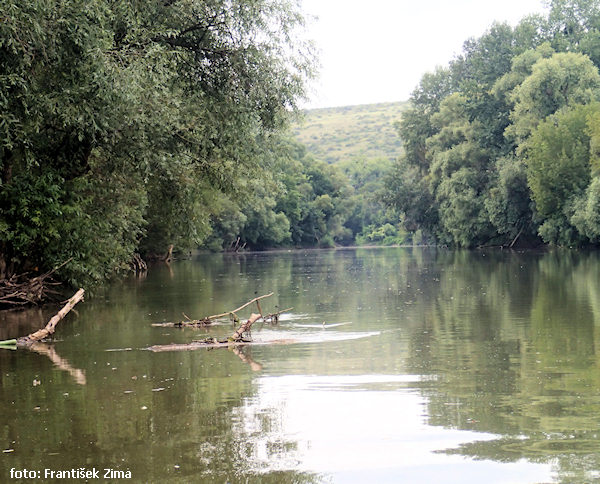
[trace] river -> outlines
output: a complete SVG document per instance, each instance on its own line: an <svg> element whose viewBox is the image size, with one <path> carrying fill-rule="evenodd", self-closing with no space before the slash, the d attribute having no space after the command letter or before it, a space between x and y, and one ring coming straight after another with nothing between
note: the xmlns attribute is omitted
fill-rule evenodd
<svg viewBox="0 0 600 484"><path fill-rule="evenodd" d="M242 254L202 254L192 260L154 267L145 278L130 278L92 296L59 324L55 343L33 350L0 350L0 482L15 482L21 471L35 472L36 481L58 482L59 472L109 469L114 477L130 477L129 482L393 483L505 483L592 482L600 480L600 286L600 255L592 252L451 251L415 248L357 249ZM274 292L260 303L265 312L292 307L277 324L255 323L252 333L253 344L235 351L224 349L153 353L148 346L227 336L235 329L228 321L203 329L159 327L152 324L205 316L232 309L255 297ZM0 340L21 336L44 325L55 309L0 314Z"/></svg>

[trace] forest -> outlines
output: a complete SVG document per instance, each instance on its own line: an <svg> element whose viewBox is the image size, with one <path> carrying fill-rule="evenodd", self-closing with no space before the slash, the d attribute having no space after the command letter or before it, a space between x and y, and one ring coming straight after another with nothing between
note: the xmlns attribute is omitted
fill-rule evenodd
<svg viewBox="0 0 600 484"><path fill-rule="evenodd" d="M284 246L323 247L352 243L364 228L385 219L386 211L381 201L355 193L355 186L368 190L375 179L381 183L386 161L364 162L363 169L334 167L313 158L290 134L290 124L298 120L298 103L305 98L307 82L314 77L316 59L313 46L304 36L305 19L296 5L282 0L232 1L214 0L131 2L88 0L41 2L34 0L6 0L0 18L0 281L11 281L26 273L31 277L57 268L54 278L72 285L91 285L130 270L132 258L152 259L165 253L172 244L177 255L199 248L215 250L259 249Z"/></svg>
<svg viewBox="0 0 600 484"><path fill-rule="evenodd" d="M397 125L405 149L385 181L385 201L397 211L406 230L420 233L426 242L455 247L557 245L567 247L597 245L600 241L600 73L600 2L592 0L554 0L549 2L547 15L526 17L514 28L506 24L494 24L481 38L466 40L462 53L445 66L424 75L411 97L411 105Z"/></svg>
<svg viewBox="0 0 600 484"><path fill-rule="evenodd" d="M54 278L71 285L93 285L130 270L132 260L159 258L172 245L176 254L188 254L192 249L229 250L373 244L425 243L455 247L559 245L573 247L600 243L600 2L591 0L552 0L545 15L525 17L516 27L494 23L482 37L465 41L462 53L422 79L407 103L380 107L399 135L398 154L372 157L351 154L333 161L317 157L292 133L317 64L314 46L304 36L305 19L299 8L283 0L167 0L147 2L7 0L0 14L0 281L9 281L26 273L29 278L57 268ZM373 114L365 111L356 118L373 127ZM400 106L397 120L389 119L389 108Z"/></svg>

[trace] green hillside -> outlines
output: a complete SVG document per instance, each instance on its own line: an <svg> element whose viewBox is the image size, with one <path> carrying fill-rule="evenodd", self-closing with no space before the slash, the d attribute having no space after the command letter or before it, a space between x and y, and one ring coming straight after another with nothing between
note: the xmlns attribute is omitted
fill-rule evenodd
<svg viewBox="0 0 600 484"><path fill-rule="evenodd" d="M382 157L394 159L398 156L401 150L401 141L393 124L400 119L401 114L408 106L407 102L386 103L306 110L304 119L293 128L294 136L306 146L309 153L313 154L316 158L330 163L334 163L346 159L359 157L364 158L373 158Z"/></svg>

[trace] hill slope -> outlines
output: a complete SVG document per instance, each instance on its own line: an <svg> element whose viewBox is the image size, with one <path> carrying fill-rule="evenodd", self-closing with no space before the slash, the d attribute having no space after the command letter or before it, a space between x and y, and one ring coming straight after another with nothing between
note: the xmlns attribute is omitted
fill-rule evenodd
<svg viewBox="0 0 600 484"><path fill-rule="evenodd" d="M308 152L314 155L317 159L331 163L359 157L368 159L381 157L393 159L401 153L401 141L393 124L400 119L401 114L408 106L408 102L396 102L386 103L306 110L304 119L293 128L294 136L307 147Z"/></svg>

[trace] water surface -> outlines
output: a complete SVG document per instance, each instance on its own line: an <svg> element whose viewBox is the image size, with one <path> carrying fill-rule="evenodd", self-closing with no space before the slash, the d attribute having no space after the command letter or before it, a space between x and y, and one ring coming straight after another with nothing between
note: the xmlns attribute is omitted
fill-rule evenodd
<svg viewBox="0 0 600 484"><path fill-rule="evenodd" d="M392 248L285 252L238 255L216 254L154 268L145 279L130 279L84 302L58 326L57 341L33 351L0 350L0 481L9 482L10 468L40 471L77 468L129 470L134 482L473 482L504 483L593 482L600 479L600 358L595 348L600 344L600 257L595 253L452 252L429 249ZM235 351L225 349L159 353L145 350L151 345L227 336L234 331L229 322L202 329L154 327L152 323L202 317L235 308L253 297L271 292L275 294L261 303L265 312L293 306L277 325L257 323L251 335L257 344ZM45 324L53 309L0 315L0 339L17 337ZM259 344L284 339L286 344Z"/></svg>

